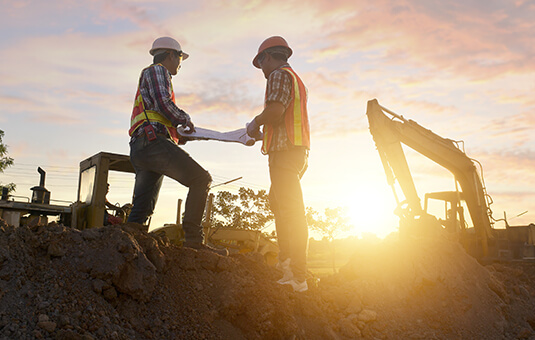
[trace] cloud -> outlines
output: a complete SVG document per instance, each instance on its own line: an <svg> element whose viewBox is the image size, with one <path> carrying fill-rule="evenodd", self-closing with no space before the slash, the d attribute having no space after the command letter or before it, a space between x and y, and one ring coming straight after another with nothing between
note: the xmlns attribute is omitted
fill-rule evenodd
<svg viewBox="0 0 535 340"><path fill-rule="evenodd" d="M12 107L16 108L21 106L27 104L27 101L24 99L16 96L6 95L0 95L0 102L3 108L4 107Z"/></svg>
<svg viewBox="0 0 535 340"><path fill-rule="evenodd" d="M73 125L86 123L88 120L71 113L73 112L66 108L60 107L53 102L49 101L45 98L29 99L22 97L2 96L0 99L0 104L5 107L10 107L9 120L19 122L27 127L37 123L41 125L43 124L66 125Z"/></svg>
<svg viewBox="0 0 535 340"><path fill-rule="evenodd" d="M327 11L318 11L326 33L321 39L328 42L328 48L335 51L371 53L382 52L377 57L388 63L400 65L409 64L424 69L462 74L473 79L488 79L513 72L519 74L525 72L532 73L535 65L535 45L525 40L532 35L535 27L532 18L535 12L527 3L517 5L500 3L503 7L491 4L483 6L478 2L466 2L462 3L401 1L394 7L390 1L380 0L372 3L361 1L336 1L328 4L316 1L315 5ZM333 29L331 18L333 6L340 6L353 15L342 19L343 25L337 24L338 29ZM317 54L321 56L326 47L316 48Z"/></svg>
<svg viewBox="0 0 535 340"><path fill-rule="evenodd" d="M191 114L197 126L225 130L236 129L262 110L265 81L261 72L250 63L263 39L272 35L283 35L295 51L290 62L309 88L309 108L312 131L311 165L304 188L312 198L314 189L331 190L333 198L349 186L357 187L379 173L378 183L386 185L365 116L367 100L374 98L390 109L445 137L466 140L467 154L482 162L488 191L509 207L497 207L496 211L516 211L515 202L525 210L533 210L534 156L532 151L535 100L532 94L535 61L533 40L535 9L532 1L496 2L409 1L319 0L302 1L292 0L168 1L121 0L80 2L58 0L50 2L26 1L5 2L0 27L5 34L0 39L0 104L9 108L10 115L1 115L2 128L9 134L6 138L17 161L62 163L76 166L79 161L101 150L128 153L127 132L139 72L153 60L147 52L156 36L169 35L177 38L191 56L173 81L178 104ZM242 172L255 176L254 183L269 187L267 173L254 170L266 163L257 149L209 142L187 144L188 152L223 178L230 178ZM451 175L431 162L417 159L415 155L410 160L418 188L425 192L425 185L453 186ZM332 164L340 165L338 171L349 168L347 180L324 182L332 173ZM320 193L317 202L326 197Z"/></svg>
<svg viewBox="0 0 535 340"><path fill-rule="evenodd" d="M414 112L414 115L418 116L418 113L425 113L426 116L445 115L454 113L458 110L452 105L443 105L439 103L426 100L409 100L402 98L397 98L392 101L392 105L399 108L400 110L403 109L403 112L407 112L409 113Z"/></svg>
<svg viewBox="0 0 535 340"><path fill-rule="evenodd" d="M528 107L535 107L535 99L532 94L527 91L525 93L517 94L519 93L514 94L505 92L506 93L497 94L498 96L498 102L503 103L517 103L523 106Z"/></svg>
<svg viewBox="0 0 535 340"><path fill-rule="evenodd" d="M150 14L150 5L143 3L135 4L135 3L116 0L107 0L103 1L98 1L99 5L100 5L99 16L104 22L112 22L118 19L126 19L136 24L138 27L156 31L162 30L162 26L159 21L155 13ZM153 1L152 6L164 5Z"/></svg>
<svg viewBox="0 0 535 340"><path fill-rule="evenodd" d="M535 183L535 152L527 150L517 150L504 149L491 152L479 152L476 156L479 162L482 164L485 178L488 183L496 183L495 186L488 184L489 188L495 191L503 190L504 191L525 191L529 183Z"/></svg>
<svg viewBox="0 0 535 340"><path fill-rule="evenodd" d="M499 138L514 142L511 148L516 149L526 147L528 151L530 147L535 142L535 138L532 133L535 129L535 117L532 111L526 111L519 113L496 118L490 119L488 123L483 126L483 130L487 132L495 141Z"/></svg>
<svg viewBox="0 0 535 340"><path fill-rule="evenodd" d="M442 67L443 58L460 65L468 55L478 55L472 51L491 49L492 41L471 37L470 29L481 35L484 22L457 14L459 10L485 11L465 5L458 10L444 5L436 8L407 1L396 7L391 7L389 2L379 1L372 4L352 1L314 2L301 11L298 2L290 1L269 3L261 2L237 1L221 4L208 1L186 6L181 12L175 9L185 5L166 2L151 4L144 2L98 1L88 8L100 25L113 27L123 20L127 20L146 32L133 31L102 35L73 31L56 36L43 36L27 39L0 53L9 64L29 64L39 70L16 77L8 71L2 71L10 80L11 87L19 85L22 99L40 91L47 96L65 96L72 99L78 92L81 105L90 102L119 111L130 111L131 94L142 64L150 60L146 52L155 34L183 32L185 44L192 52L192 58L181 72L178 82L185 81L185 86L176 86L177 96L195 111L208 115L220 111L233 112L221 115L226 118L256 110L261 104L262 82L246 82L250 78L262 80L260 74L249 64L261 39L269 35L264 27L271 21L280 22L279 29L282 33L287 32L288 40L294 42L295 59L301 66L315 65L302 73L314 99L323 107L318 107L318 112L347 111L346 105L366 98L390 96L398 88L413 91L412 98L406 94L391 101L431 113L451 113L454 108L431 99L420 99L424 92L429 93L429 87L436 84L432 70L449 70L452 66ZM355 55L360 59L372 56L382 50L378 58L371 58L349 72L343 68L348 58ZM404 69L384 70L384 63L396 65L414 65L413 70L431 69L424 73L408 74ZM341 58L344 62L339 70L331 63ZM164 16L158 10L159 5L168 8ZM445 36L451 36L449 45L441 43ZM42 51L38 58L32 54L33 49ZM35 88L24 89L30 82ZM220 33L217 27L224 27L224 34ZM459 29L450 21L462 24ZM71 7L71 11L78 11L80 7ZM26 55L22 61L17 62L18 57ZM372 86L363 84L374 81Z"/></svg>

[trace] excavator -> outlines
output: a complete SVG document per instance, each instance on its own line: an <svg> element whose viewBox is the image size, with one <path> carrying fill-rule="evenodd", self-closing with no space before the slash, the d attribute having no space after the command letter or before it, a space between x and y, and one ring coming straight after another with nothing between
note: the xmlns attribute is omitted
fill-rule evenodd
<svg viewBox="0 0 535 340"><path fill-rule="evenodd" d="M510 226L506 218L499 220L493 219L491 207L492 199L487 193L482 174L482 166L478 161L468 157L464 150L464 142L441 137L412 120L406 118L380 105L376 98L368 101L366 114L369 122L369 129L374 141L386 175L388 184L392 187L397 206L393 212L399 217L399 232L401 237L430 235L445 231L455 235L469 254L481 261L508 260L526 260L535 259L535 224L524 226ZM454 176L455 190L429 193L425 194L423 207L419 196L404 152L403 145L426 157L449 171ZM442 202L446 214L443 220L428 212L431 201ZM496 221L505 221L505 228L495 228ZM400 199L396 190L396 182L401 189L404 197Z"/></svg>

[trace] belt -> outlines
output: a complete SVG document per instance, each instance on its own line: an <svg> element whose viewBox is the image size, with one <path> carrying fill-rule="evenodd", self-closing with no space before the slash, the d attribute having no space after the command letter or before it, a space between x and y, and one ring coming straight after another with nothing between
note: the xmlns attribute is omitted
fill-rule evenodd
<svg viewBox="0 0 535 340"><path fill-rule="evenodd" d="M136 135L135 133L131 138L129 144L131 145L136 141L141 138L146 138L146 134L144 132ZM161 136L167 138L169 138L169 134L159 133L157 131L156 135L159 136ZM137 130L136 131L137 133Z"/></svg>

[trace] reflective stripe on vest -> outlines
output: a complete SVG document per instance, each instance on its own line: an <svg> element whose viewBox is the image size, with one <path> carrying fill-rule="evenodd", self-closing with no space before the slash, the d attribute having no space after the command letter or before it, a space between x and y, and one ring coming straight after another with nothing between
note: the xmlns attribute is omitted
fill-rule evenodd
<svg viewBox="0 0 535 340"><path fill-rule="evenodd" d="M307 104L307 90L303 83L296 73L289 67L280 68L286 71L292 76L293 82L291 92L291 100L284 114L285 125L288 138L291 144L295 146L305 146L308 150L310 147L310 130L306 102ZM273 135L273 128L272 124L265 124L263 129L264 135L262 148L261 150L263 154L267 154L269 151Z"/></svg>
<svg viewBox="0 0 535 340"><path fill-rule="evenodd" d="M150 110L145 110L144 103L140 90L141 81L144 71L151 67L153 67L157 65L152 65L142 70L135 98L134 105L131 118L129 133L131 137L134 133L147 119L144 112L145 111L148 117L151 122L157 122L162 124L166 127L169 134L175 143L178 143L179 137L177 130L167 118L158 112ZM171 89L171 98L174 104L175 102L175 97L174 92L172 87L172 83L170 83ZM162 66L161 64L156 64Z"/></svg>

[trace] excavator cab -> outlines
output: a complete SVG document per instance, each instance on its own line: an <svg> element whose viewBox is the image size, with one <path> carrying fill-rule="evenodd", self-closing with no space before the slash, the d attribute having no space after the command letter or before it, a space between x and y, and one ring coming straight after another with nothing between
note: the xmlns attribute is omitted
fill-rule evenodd
<svg viewBox="0 0 535 340"><path fill-rule="evenodd" d="M421 210L413 210L407 200L399 202L393 213L399 217L399 231L400 237L405 238L436 235L442 228L441 224L434 215L429 214L425 211Z"/></svg>
<svg viewBox="0 0 535 340"><path fill-rule="evenodd" d="M464 201L462 192L454 191L443 191L439 192L425 193L424 208L425 212L430 213L431 207L433 202L438 202L442 207L442 213L438 212L433 215L438 217L438 222L443 226L445 230L452 233L465 231L467 226L467 222L465 218L464 209L462 203Z"/></svg>

